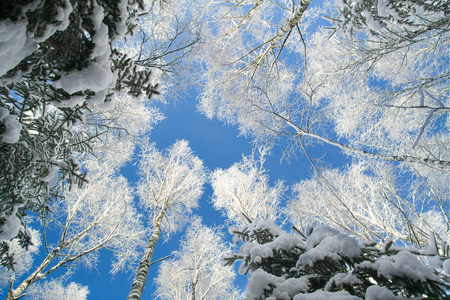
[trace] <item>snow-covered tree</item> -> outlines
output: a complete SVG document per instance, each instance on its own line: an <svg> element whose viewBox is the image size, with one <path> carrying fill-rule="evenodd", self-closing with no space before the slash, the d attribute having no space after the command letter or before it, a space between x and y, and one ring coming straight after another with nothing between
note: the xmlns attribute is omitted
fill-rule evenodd
<svg viewBox="0 0 450 300"><path fill-rule="evenodd" d="M303 73L302 89L303 94L308 96L312 104L311 109L322 109L322 113L329 119L338 136L347 139L349 146L386 155L394 154L399 158L408 157L412 160L423 158L420 162L432 166L436 165L448 170L448 152L443 150L448 143L446 131L448 111L448 70L443 66L447 65L448 51L446 37L439 34L432 35L419 39L407 47L399 47L377 56L381 51L373 48L386 46L383 41L377 42L363 35L359 41L350 40L338 30L331 38L326 30L319 30L310 37L309 42L308 70ZM375 57L368 57L367 53L372 51Z"/></svg>
<svg viewBox="0 0 450 300"><path fill-rule="evenodd" d="M356 46L344 46L351 43L339 32L333 35L337 42L328 42L331 32L321 28L315 35L308 34L303 37L299 28L295 39L293 34L287 35L279 49L269 51L272 58L268 60L264 42L276 19L269 12L270 3L258 2L253 6L238 6L228 10L224 8L223 16L217 20L217 40L213 40L204 56L206 68L199 108L205 114L239 126L242 133L250 135L260 142L269 143L278 138L286 137L294 151L302 150L309 142L326 143L352 155L369 157L387 161L404 161L418 163L446 169L450 166L450 159L436 148L441 138L446 138L441 127L438 134L432 134L434 128L445 124L448 96L448 73L442 66L447 64L446 39L440 34L407 47L391 50L381 65L378 59L363 61L370 69L379 64L381 70L372 77L367 76L367 69L353 72L352 63L358 60L354 54ZM337 133L341 128L334 121L339 120L343 126L358 125L352 133L355 137L366 138L370 143L356 143L331 139L323 129L335 126ZM322 15L339 12L339 6L332 7L327 3ZM383 108L383 97L390 94L397 99ZM302 17L308 24L308 16L315 20L316 10L309 14L307 9ZM388 134L402 132L407 138L397 134L391 139L380 140ZM410 90L407 84L422 81L418 88ZM423 90L428 86L427 78L437 78L428 84L435 92ZM401 77L396 72L391 72L393 66L403 69ZM262 46L255 51L249 44L261 42ZM295 16L297 9L293 8L289 13ZM398 94L403 83L405 93ZM320 37L323 44L313 43ZM366 35L364 43L372 43ZM378 91L382 85L386 87L384 92ZM431 146L427 146L427 139L432 139ZM296 7L300 9L304 5L303 1ZM308 46L304 55L304 42ZM271 16L269 21L263 16ZM322 61L325 56L330 61ZM380 114L384 114L384 118L379 118ZM346 73L342 69L351 71Z"/></svg>
<svg viewBox="0 0 450 300"><path fill-rule="evenodd" d="M236 163L226 170L220 169L215 170L211 176L211 183L213 190L212 202L215 208L221 211L227 217L230 222L238 224L245 224L249 222L249 219L260 218L266 218L277 219L281 218L280 205L285 189L283 182L278 181L273 188L269 184L269 178L266 171L263 166L267 149L259 149L258 158L254 153L249 157L244 156L241 162Z"/></svg>
<svg viewBox="0 0 450 300"><path fill-rule="evenodd" d="M393 109L400 107L404 110L419 110L430 119L435 114L442 114L445 109L445 95L448 91L448 69L440 67L446 64L448 39L450 29L448 25L450 18L448 14L450 10L449 6L441 1L397 1L373 0L361 2L347 0L342 2L337 14L333 13L335 17L331 17L334 29L343 34L347 47L354 53L352 62L346 67L354 70L360 68L367 72L364 77L370 78L372 74L380 78L387 77L387 86L391 93L386 93L382 102L378 103ZM430 120L420 122L419 126L426 127ZM423 105L418 104L419 100Z"/></svg>
<svg viewBox="0 0 450 300"><path fill-rule="evenodd" d="M284 54L290 39L295 35L299 35L298 27L303 16L309 5L310 1L246 1L240 2L225 1L212 4L211 11L206 18L205 32L206 46L201 53L201 58L205 65L203 77L199 108L204 114L211 118L216 117L224 121L238 125L243 133L251 133L259 121L258 116L262 117L262 112L258 110L259 102L269 100L275 105L280 102L284 102L293 92L297 66L288 63Z"/></svg>
<svg viewBox="0 0 450 300"><path fill-rule="evenodd" d="M135 61L136 65L151 69L154 77L160 84L161 98L166 99L175 98L179 92L186 90L196 77L195 70L197 61L194 56L199 53L198 48L201 41L203 7L207 1L143 1L145 12L139 13L134 23L136 26L132 37L126 36L120 49Z"/></svg>
<svg viewBox="0 0 450 300"><path fill-rule="evenodd" d="M69 300L86 300L89 293L88 287L72 282L65 284L60 280L50 279L52 280L41 282L43 283L37 283L33 285L28 289L26 297L23 299L36 300L62 300L60 299Z"/></svg>
<svg viewBox="0 0 450 300"><path fill-rule="evenodd" d="M255 220L252 224L230 228L230 232L235 235L235 241L243 241L239 253L231 254L224 258L228 265L241 260L239 270L241 274L249 274L246 295L246 299L340 299L353 300L364 299L368 300L383 299L409 299L413 297L426 297L432 299L445 299L450 285L448 264L450 261L447 253L438 253L436 247L431 255L435 261L433 266L425 264L417 255L418 250L392 246L392 240L386 240L382 247L377 247L376 240L359 242L354 238L327 227L311 228L306 236L298 230L294 233L286 233L271 220Z"/></svg>
<svg viewBox="0 0 450 300"><path fill-rule="evenodd" d="M445 183L450 165L448 125L449 89L448 78L448 7L438 2L407 1L400 3L393 1L360 1L328 2L321 7L309 6L302 16L298 31L287 36L283 44L271 53L271 60L265 56L263 41L276 18L264 19L272 2L257 2L247 6L230 5L217 13L223 17L211 23L217 38L206 54L205 83L199 106L200 110L209 117L215 117L238 126L242 133L250 135L259 143L275 144L282 139L286 142L288 154L304 153L312 164L325 192L342 188L320 178L323 171L311 151L311 145L323 143L336 147L337 151L374 165L392 162L391 166L382 168L369 174L374 182L381 180L387 189L391 189L390 196L383 195L379 189L372 199L386 208L401 203L393 212L391 223L400 222L404 225L392 224L386 230L419 244L427 243L429 230L434 231L436 236L447 235L448 217L448 189ZM328 28L318 28L314 26L321 15L333 19L334 32ZM348 215L371 214L355 205L349 207L339 206ZM389 180L381 178L377 172L383 173L383 168L393 168ZM337 219L328 208L321 212L330 222ZM313 209L319 213L321 205L310 198L306 207L318 206ZM348 203L367 196L361 193L356 197L348 197ZM351 193L357 194L361 190L355 181ZM412 183L405 193L401 186L404 181ZM262 46L255 52L252 43ZM369 224L364 223L358 225L361 230ZM376 22L380 23L376 32L373 27ZM264 58L259 64L258 55ZM295 1L284 6L296 5ZM229 46L223 41L232 41ZM383 223L376 225L381 230Z"/></svg>
<svg viewBox="0 0 450 300"><path fill-rule="evenodd" d="M128 94L134 97L145 95L149 98L157 92L155 84L151 82L151 74L149 69L134 67L133 62L114 48L114 42L131 30L134 16L141 5L139 1L98 1L94 2L61 0L63 1L23 1L9 5L2 5L0 40L0 149L1 156L0 165L0 253L2 265L12 267L13 261L6 242L13 237L18 237L26 248L28 239L24 217L29 211L44 216L49 213L49 204L60 196L58 181L68 188L81 185L87 181L75 156L93 155L93 143L106 132L106 122L92 126L83 126L86 115L93 111L110 107L115 100L113 94Z"/></svg>
<svg viewBox="0 0 450 300"><path fill-rule="evenodd" d="M164 152L160 152L153 143L142 145L142 151L139 166L140 180L138 186L138 192L142 205L148 212L151 234L141 260L127 299L140 299L146 282L153 253L162 231L167 235L178 230L185 224L192 209L198 206L198 200L203 192L203 186L206 180L206 170L202 162L193 152L186 140L179 140Z"/></svg>
<svg viewBox="0 0 450 300"><path fill-rule="evenodd" d="M406 0L401 2L390 0L373 0L365 1L343 0L334 18L330 17L335 25L335 29L346 32L351 35L359 32L364 31L383 40L394 39L398 42L404 42L408 39L410 42L414 42L416 38L426 36L427 32L434 31L441 31L442 34L449 29L445 24L449 21L448 14L450 10L447 4L441 1Z"/></svg>
<svg viewBox="0 0 450 300"><path fill-rule="evenodd" d="M52 212L45 220L45 225L43 229L45 250L47 255L36 268L28 269L29 274L15 289L12 279L7 299L17 299L22 296L25 290L36 281L43 279L56 270L66 267L68 264L81 263L88 267L95 266L98 256L98 250L106 248L113 251L114 257L112 264L112 274L125 269L129 263L137 262L144 239L144 231L138 214L132 204L133 197L132 192L125 178L116 174L114 169L104 164L100 165L90 167L90 173L89 183L80 189L74 189L65 193L63 198L53 204L51 208ZM51 231L58 234L47 234Z"/></svg>
<svg viewBox="0 0 450 300"><path fill-rule="evenodd" d="M183 300L218 299L236 299L240 297L238 291L234 288L233 283L235 275L233 268L229 266L223 266L220 261L223 255L230 253L232 248L223 241L223 237L218 228L210 228L201 224L201 219L195 219L189 227L180 245L180 249L172 253L172 257L168 260L164 260L159 267L158 276L155 280L158 286L155 295L158 299Z"/></svg>
<svg viewBox="0 0 450 300"><path fill-rule="evenodd" d="M294 197L291 201L288 210L291 222L299 228L305 229L311 226L326 225L331 226L339 230L343 230L361 238L369 238L373 236L384 239L389 236L422 247L427 245L429 240L429 232L433 233L440 243L450 241L449 222L449 186L445 183L450 180L448 172L436 171L425 182L420 173L404 172L399 175L393 165L381 162L362 162L352 164L343 170L335 169L329 169L317 172L314 178L301 181L293 187Z"/></svg>
<svg viewBox="0 0 450 300"><path fill-rule="evenodd" d="M345 7L335 12L336 31L332 36L328 29L320 29L304 38L308 46L307 69L302 72L301 93L308 104L308 110L319 112L321 117L295 118L295 114L286 118L279 109L279 116L289 121L297 133L304 129L303 139L319 128L319 123L328 123L342 143L334 144L349 153L366 158L355 160L352 165L341 169L326 170L316 167L314 179L301 182L295 189L298 194L292 204L292 216L296 225L326 224L362 237L371 233L377 236L391 235L421 246L428 244L428 235L431 230L438 240L448 241L449 212L448 183L449 170L448 133L448 67L448 25L443 24L446 9L431 2L429 9L419 7L423 2L364 1L360 3L344 0ZM367 157L383 160L403 161L399 164L389 164L372 160ZM333 144L330 139L321 139L325 143ZM349 14L347 18L341 18L344 11ZM317 126L308 127L306 121ZM377 13L386 15L376 17Z"/></svg>

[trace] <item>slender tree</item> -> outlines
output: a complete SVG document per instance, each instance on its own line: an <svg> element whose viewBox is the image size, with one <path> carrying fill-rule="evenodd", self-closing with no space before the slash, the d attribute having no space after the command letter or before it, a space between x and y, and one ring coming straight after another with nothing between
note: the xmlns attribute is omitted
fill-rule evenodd
<svg viewBox="0 0 450 300"><path fill-rule="evenodd" d="M72 263L82 262L87 266L93 266L99 250L106 248L114 251L114 259L112 263L112 272L115 273L125 268L128 262L136 261L143 238L144 232L139 221L139 216L132 205L132 193L125 178L114 174L114 170L104 164L90 169L90 183L81 189L75 189L66 193L64 198L52 205L52 213L46 220L43 232L44 245L47 255L36 269L31 269L27 278L14 288L14 275L12 276L7 299L17 299L21 297L27 288L35 282L45 278L55 271ZM52 246L47 235L49 231L58 230L59 237Z"/></svg>
<svg viewBox="0 0 450 300"><path fill-rule="evenodd" d="M281 219L280 205L285 189L283 182L278 181L273 188L269 184L269 179L267 173L263 165L265 160L266 150L259 148L259 159L254 152L250 157L243 157L242 161L234 164L226 170L218 169L213 172L211 176L211 183L214 193L212 198L212 202L215 208L221 211L232 223L241 224L245 224L249 222L249 218L253 219L258 217L262 218Z"/></svg>
<svg viewBox="0 0 450 300"><path fill-rule="evenodd" d="M163 230L167 234L178 230L185 222L190 211L198 205L198 200L202 194L202 189L206 179L206 171L201 160L194 155L186 140L176 141L164 154L157 150L155 144L144 145L139 165L140 179L138 190L142 205L149 210L149 218L151 222L151 234L141 260L127 299L140 299L147 279L152 257L157 243Z"/></svg>
<svg viewBox="0 0 450 300"><path fill-rule="evenodd" d="M209 25L206 32L212 32L216 34L205 37L211 40L203 50L201 58L204 62L206 67L202 83L202 92L199 105L199 109L209 117L217 117L224 121L239 124L242 132L247 133L254 122L244 116L252 111L257 114L256 110L251 108L251 99L259 93L266 93L277 95L279 100L289 95L292 91L295 80L295 69L286 64L284 54L291 38L299 34L298 27L311 1L283 1L279 4L269 1L243 2L224 2L214 6L205 23Z"/></svg>
<svg viewBox="0 0 450 300"><path fill-rule="evenodd" d="M233 285L235 274L232 268L223 266L220 261L221 257L231 251L230 245L228 245L222 241L222 236L218 228L209 228L201 223L201 219L195 219L191 224L181 242L180 249L172 254L171 258L162 262L159 268L158 277L155 279L158 287L155 294L158 299L167 299L180 300L189 299L193 300L208 299L235 299L239 298L239 294Z"/></svg>
<svg viewBox="0 0 450 300"><path fill-rule="evenodd" d="M343 230L364 239L374 237L385 239L390 236L406 243L411 243L421 248L428 244L430 231L439 242L445 242L449 240L449 233L447 229L449 225L448 206L448 188L443 182L449 179L446 172L436 173L441 178L428 178L428 185L418 176L407 172L403 174L395 174L396 170L392 165L379 162L365 162L354 163L343 170L330 169L317 172L315 177L303 181L292 187L295 195L287 210L290 217L291 222L299 228L305 229L309 227L327 224L339 230ZM403 185L402 181L408 182Z"/></svg>

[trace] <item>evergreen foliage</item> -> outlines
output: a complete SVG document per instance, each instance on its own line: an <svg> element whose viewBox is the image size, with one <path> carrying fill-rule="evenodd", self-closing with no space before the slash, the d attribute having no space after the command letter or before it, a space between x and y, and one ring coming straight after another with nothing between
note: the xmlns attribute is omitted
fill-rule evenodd
<svg viewBox="0 0 450 300"><path fill-rule="evenodd" d="M381 292L390 297L403 297L407 298L424 297L431 299L444 299L449 288L449 278L442 269L442 262L449 257L447 252L434 256L440 263L432 268L419 253L426 252L411 248L393 246L392 240L387 239L381 248L375 240L362 242L328 227L321 227L304 234L294 228L295 233L286 233L270 220L256 220L247 225L229 228L234 235L234 242L243 241L240 252L224 257L225 264L230 265L237 261L241 261L239 272L243 274L250 274L246 295L247 299L308 299L305 295L314 295L322 299L377 299Z"/></svg>
<svg viewBox="0 0 450 300"><path fill-rule="evenodd" d="M336 29L347 31L353 33L359 30L368 30L372 35L381 36L380 29L385 27L389 24L396 24L404 31L405 35L396 35L399 37L413 39L415 34L422 34L431 29L442 29L447 27L448 19L448 15L450 8L448 2L436 0L429 1L419 0L398 1L392 0L368 0L364 1L344 0L339 11L339 16L332 18L336 26ZM437 17L440 18L437 22L432 20ZM420 30L415 32L414 30Z"/></svg>
<svg viewBox="0 0 450 300"><path fill-rule="evenodd" d="M111 106L115 93L128 93L135 97L146 95L149 99L154 94L158 94L157 85L151 84L151 71L143 67L137 68L131 60L114 48L114 42L126 34L133 33L133 21L138 10L144 8L141 1L102 0L98 1L80 0L43 1L16 1L15 5L2 5L1 22L19 31L26 25L25 45L32 53L21 52L17 55L21 60L16 66L0 74L0 249L1 265L10 268L14 268L14 257L8 251L8 240L17 237L25 248L29 244L29 239L24 218L28 212L36 213L42 218L48 214L50 201L56 201L63 190L76 186L80 187L87 182L84 172L76 157L94 156L92 144L99 140L107 128L98 124L84 124L85 114ZM66 84L59 82L65 77L75 73L79 78L90 73L88 68L97 68L103 72L96 79L101 83L92 82L94 88L82 86L84 82L70 86L70 90L65 90Z"/></svg>

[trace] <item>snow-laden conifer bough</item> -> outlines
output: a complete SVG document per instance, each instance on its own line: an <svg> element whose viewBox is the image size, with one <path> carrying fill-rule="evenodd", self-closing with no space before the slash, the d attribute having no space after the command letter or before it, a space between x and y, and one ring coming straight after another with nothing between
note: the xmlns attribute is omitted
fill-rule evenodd
<svg viewBox="0 0 450 300"><path fill-rule="evenodd" d="M107 134L108 128L100 118L94 123L85 122L87 115L113 107L118 98L127 94L133 97L150 97L158 93L156 84L152 82L149 68L133 66L133 61L116 49L114 43L125 35L132 33L137 10L144 8L141 1L83 1L67 0L56 2L35 0L23 1L22 5L6 5L1 8L0 23L0 152L2 158L0 162L0 247L1 265L13 269L14 258L8 249L11 238L18 238L22 246L27 248L31 243L24 217L28 211L37 212L42 218L48 214L50 202L57 200L61 193L60 188L69 189L75 185L80 187L88 182L78 157L93 155L93 146Z"/></svg>
<svg viewBox="0 0 450 300"><path fill-rule="evenodd" d="M330 227L310 228L305 234L294 227L291 233L286 233L270 219L256 219L246 225L229 229L235 243L242 242L239 253L227 255L223 258L228 266L240 260L239 273L248 275L248 282L246 292L246 299L328 299L343 300L410 299L414 297L430 299L445 299L450 286L450 261L448 249L443 248L439 250L434 243L430 241L430 247L420 250L408 247L395 247L390 237L380 243L374 240L359 241ZM434 263L428 265L423 262L425 258ZM432 234L429 239L435 239Z"/></svg>

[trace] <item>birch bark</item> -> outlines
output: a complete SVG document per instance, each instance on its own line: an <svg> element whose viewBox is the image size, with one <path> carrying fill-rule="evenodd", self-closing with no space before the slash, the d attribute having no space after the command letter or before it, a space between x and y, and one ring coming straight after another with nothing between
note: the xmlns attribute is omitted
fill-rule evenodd
<svg viewBox="0 0 450 300"><path fill-rule="evenodd" d="M128 300L137 299L141 299L144 287L146 283L151 262L152 257L157 243L159 239L161 232L161 227L163 219L167 210L168 206L167 201L161 210L158 215L154 222L154 229L152 235L149 240L147 245L143 256L138 268L138 270L134 280L131 286L130 292L127 298Z"/></svg>

